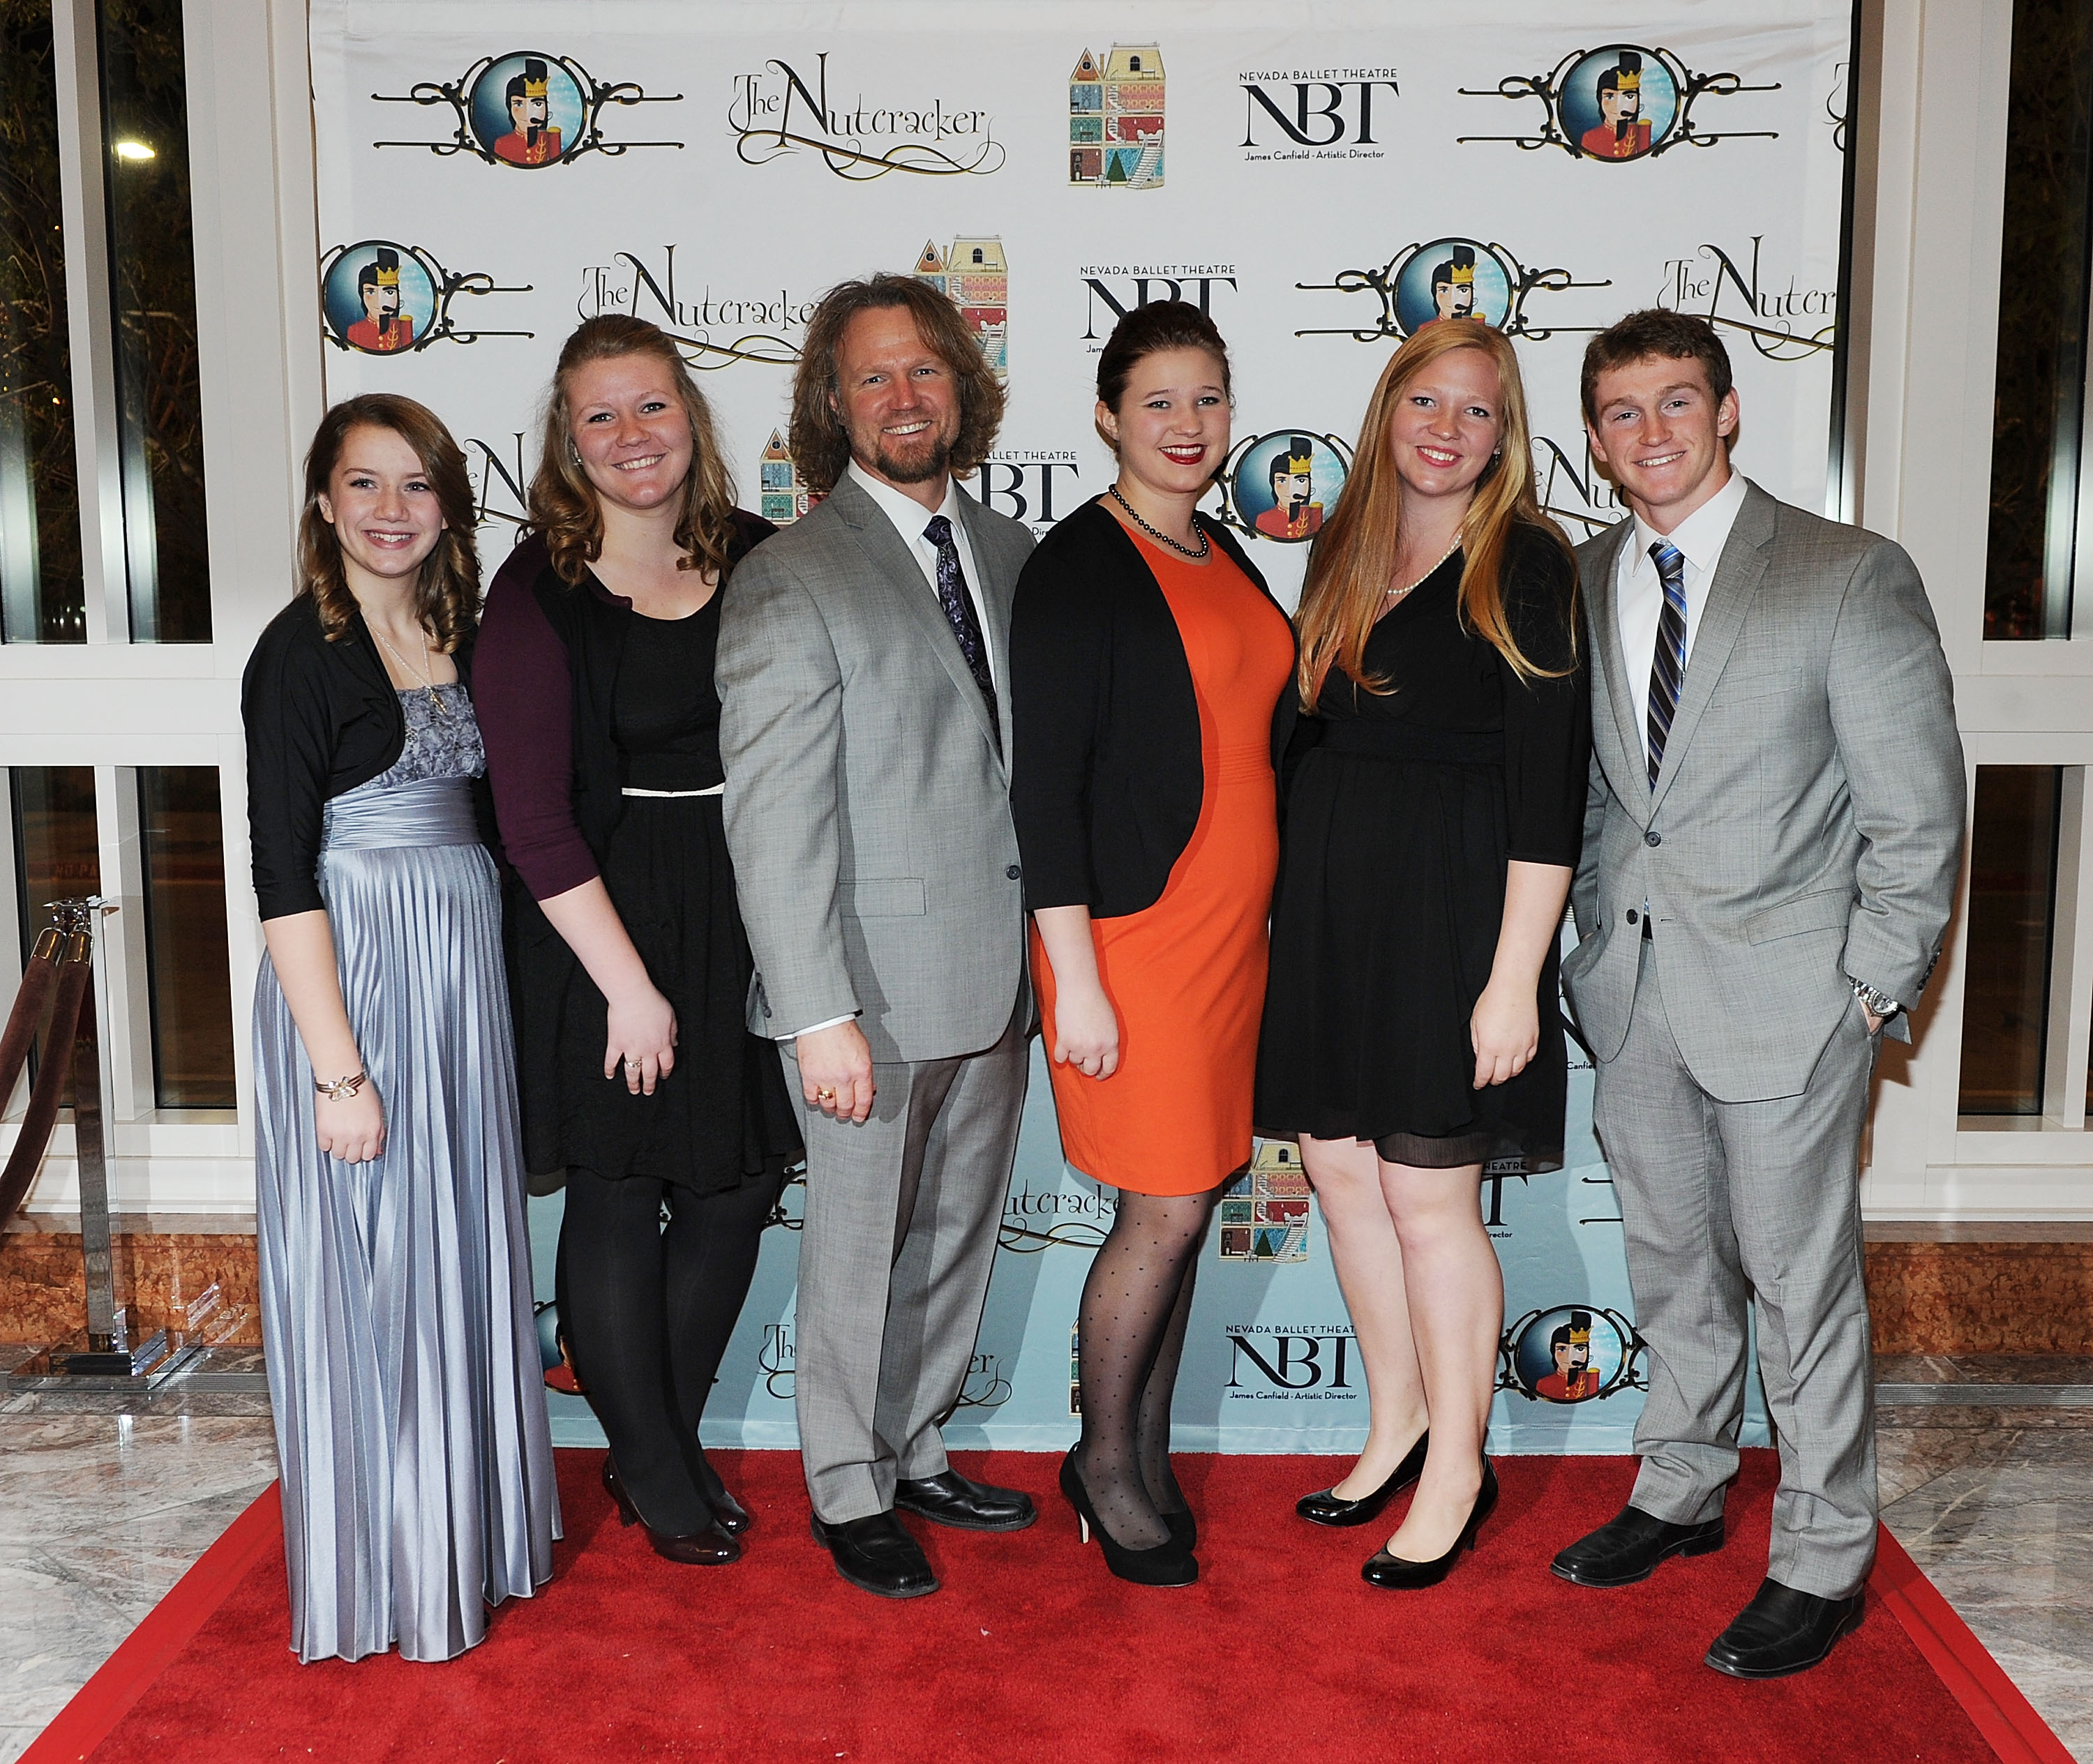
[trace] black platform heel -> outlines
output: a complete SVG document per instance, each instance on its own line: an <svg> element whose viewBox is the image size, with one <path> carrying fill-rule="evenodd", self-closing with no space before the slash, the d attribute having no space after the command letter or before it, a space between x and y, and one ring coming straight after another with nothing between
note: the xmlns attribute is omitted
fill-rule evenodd
<svg viewBox="0 0 2093 1764"><path fill-rule="evenodd" d="M1421 1475L1428 1450L1429 1437L1428 1428L1386 1481L1379 1488L1358 1500L1345 1500L1328 1488L1303 1497L1296 1503L1296 1514L1310 1522L1330 1528L1351 1528L1367 1524L1378 1515L1396 1494L1415 1483Z"/></svg>
<svg viewBox="0 0 2093 1764"><path fill-rule="evenodd" d="M1060 1468L1059 1480L1061 1491L1077 1515L1081 1541L1087 1543L1094 1530L1109 1570L1116 1577L1136 1584L1159 1588L1193 1585L1198 1578L1198 1563L1187 1547L1178 1543L1176 1532L1162 1544L1139 1550L1120 1546L1098 1520L1074 1463L1077 1448L1072 1447Z"/></svg>
<svg viewBox="0 0 2093 1764"><path fill-rule="evenodd" d="M1470 1515L1452 1546L1439 1558L1423 1563L1393 1556L1384 1547L1363 1565L1361 1576L1369 1585L1389 1589L1415 1589L1432 1586L1445 1580L1461 1554L1475 1547L1476 1533L1497 1503L1499 1488L1493 1468L1487 1457L1483 1459L1482 1484Z"/></svg>

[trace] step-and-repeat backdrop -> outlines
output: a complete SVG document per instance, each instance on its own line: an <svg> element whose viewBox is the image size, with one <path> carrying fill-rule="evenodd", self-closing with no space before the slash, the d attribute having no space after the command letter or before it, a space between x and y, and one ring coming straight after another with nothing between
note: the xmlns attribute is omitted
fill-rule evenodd
<svg viewBox="0 0 2093 1764"><path fill-rule="evenodd" d="M970 0L487 4L469 0L315 0L311 10L327 393L407 392L444 416L472 456L490 571L518 530L543 387L562 338L585 316L635 313L674 334L715 409L743 504L782 524L809 506L784 441L789 384L808 315L825 288L876 269L913 271L955 300L1008 380L1008 418L976 492L1038 532L1105 486L1111 462L1092 428L1094 358L1120 313L1162 297L1196 301L1229 339L1237 388L1235 445L1210 501L1290 602L1314 532L1342 491L1357 424L1375 377L1402 338L1435 319L1494 324L1516 339L1536 420L1533 466L1547 504L1575 539L1620 516L1584 443L1576 385L1584 340L1629 308L1658 304L1708 316L1727 338L1744 404L1740 465L1775 495L1817 506L1826 481L1837 303L1850 8L1844 0L1502 1L1480 12L1401 0L1178 0L1029 6ZM1289 1145L1269 1144L1222 1205L1202 1276L1177 1399L1178 1438L1188 1449L1340 1451L1363 1437L1364 1383L1313 1200ZM1590 1074L1573 1074L1567 1170L1488 1172L1480 1201L1507 1283L1493 1446L1510 1451L1619 1451L1627 1446L1644 1379L1614 1188L1590 1134ZM1064 1166L1038 1057L977 1360L949 1435L957 1443L1046 1449L1072 1438L1072 1331L1082 1277L1112 1214L1113 1195ZM798 1187L772 1230L707 1424L717 1443L791 1443ZM557 1196L532 1204L541 1295L548 1295ZM584 1407L559 1399L561 1437L592 1436Z"/></svg>

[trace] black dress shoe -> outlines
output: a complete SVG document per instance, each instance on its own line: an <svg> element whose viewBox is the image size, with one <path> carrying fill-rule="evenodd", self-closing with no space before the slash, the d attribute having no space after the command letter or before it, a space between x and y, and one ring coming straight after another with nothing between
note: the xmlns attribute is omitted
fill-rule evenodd
<svg viewBox="0 0 2093 1764"><path fill-rule="evenodd" d="M1297 1503L1296 1514L1314 1524L1333 1528L1349 1528L1367 1524L1380 1514L1393 1495L1419 1480L1428 1450L1428 1429L1418 1440L1389 1476L1380 1487L1357 1500L1346 1500L1328 1489L1304 1496Z"/></svg>
<svg viewBox="0 0 2093 1764"><path fill-rule="evenodd" d="M1770 1578L1764 1580L1751 1602L1711 1646L1705 1657L1706 1665L1731 1677L1753 1680L1781 1677L1805 1671L1824 1659L1840 1637L1859 1626L1864 1613L1865 1590L1841 1599L1831 1599L1794 1589Z"/></svg>
<svg viewBox="0 0 2093 1764"><path fill-rule="evenodd" d="M1480 1488L1469 1517L1450 1548L1441 1557L1425 1563L1394 1556L1384 1547L1363 1566L1362 1577L1369 1584L1386 1589L1418 1589L1444 1581L1462 1551L1474 1549L1478 1528L1489 1515L1499 1499L1499 1485L1493 1467L1485 1457Z"/></svg>
<svg viewBox="0 0 2093 1764"><path fill-rule="evenodd" d="M701 1458L703 1489L720 1528L737 1537L752 1528L755 1519L726 1486L716 1469L707 1460Z"/></svg>
<svg viewBox="0 0 2093 1764"><path fill-rule="evenodd" d="M1080 1446L1071 1447L1059 1472L1060 1489L1079 1518L1079 1541L1086 1545L1094 1533L1111 1574L1133 1584L1162 1588L1189 1585L1197 1581L1198 1569L1190 1541L1181 1541L1181 1537L1196 1536L1196 1525L1185 1533L1164 1515L1171 1533L1161 1544L1137 1550L1119 1545L1098 1518L1074 1462Z"/></svg>
<svg viewBox="0 0 2093 1764"><path fill-rule="evenodd" d="M890 1511L829 1525L816 1515L811 1520L813 1538L829 1550L839 1575L855 1586L880 1597L895 1599L913 1598L937 1591L940 1585L918 1544Z"/></svg>
<svg viewBox="0 0 2093 1764"><path fill-rule="evenodd" d="M638 1511L616 1468L613 1458L607 1453L601 1471L602 1486L618 1504L622 1527L640 1526L655 1552L666 1559L691 1565L726 1565L739 1559L743 1551L737 1540L715 1522L693 1533L678 1534L656 1531Z"/></svg>
<svg viewBox="0 0 2093 1764"><path fill-rule="evenodd" d="M964 1529L997 1532L1020 1530L1032 1525L1038 1515L1030 1496L1022 1493L974 1482L950 1468L932 1478L899 1480L895 1489L894 1507L942 1525Z"/></svg>
<svg viewBox="0 0 2093 1764"><path fill-rule="evenodd" d="M1672 1524L1629 1505L1615 1518L1557 1554L1549 1571L1559 1578L1587 1587L1610 1588L1635 1584L1649 1578L1660 1562L1674 1554L1700 1555L1721 1550L1726 1539L1722 1516L1696 1524Z"/></svg>

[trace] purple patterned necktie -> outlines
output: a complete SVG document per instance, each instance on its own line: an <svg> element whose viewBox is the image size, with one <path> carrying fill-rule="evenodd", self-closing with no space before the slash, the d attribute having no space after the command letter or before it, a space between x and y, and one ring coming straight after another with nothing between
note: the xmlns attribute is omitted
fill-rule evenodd
<svg viewBox="0 0 2093 1764"><path fill-rule="evenodd" d="M1649 780L1653 792L1657 785L1665 749L1675 715L1686 658L1685 639L1686 603L1684 584L1684 556L1675 547L1662 540L1653 543L1649 551L1659 571L1664 598L1648 693L1647 731Z"/></svg>
<svg viewBox="0 0 2093 1764"><path fill-rule="evenodd" d="M997 695L988 663L985 640L966 582L950 520L941 513L930 518L923 533L937 548L936 592L973 679L985 701L999 754L1002 751Z"/></svg>

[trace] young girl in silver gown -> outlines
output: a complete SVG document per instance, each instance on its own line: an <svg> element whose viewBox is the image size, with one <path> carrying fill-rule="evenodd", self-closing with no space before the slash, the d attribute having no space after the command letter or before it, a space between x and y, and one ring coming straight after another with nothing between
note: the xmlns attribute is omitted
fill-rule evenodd
<svg viewBox="0 0 2093 1764"><path fill-rule="evenodd" d="M474 787L485 764L468 688L479 582L465 459L439 420L410 400L370 394L331 410L307 455L297 595L259 639L243 681L255 885L268 949L255 994L258 1217L262 1324L281 1472L293 1648L302 1660L359 1658L396 1644L409 1659L446 1660L483 1639L488 1606L546 1582L560 1524L531 1296L522 1165L496 870L481 837Z"/></svg>

